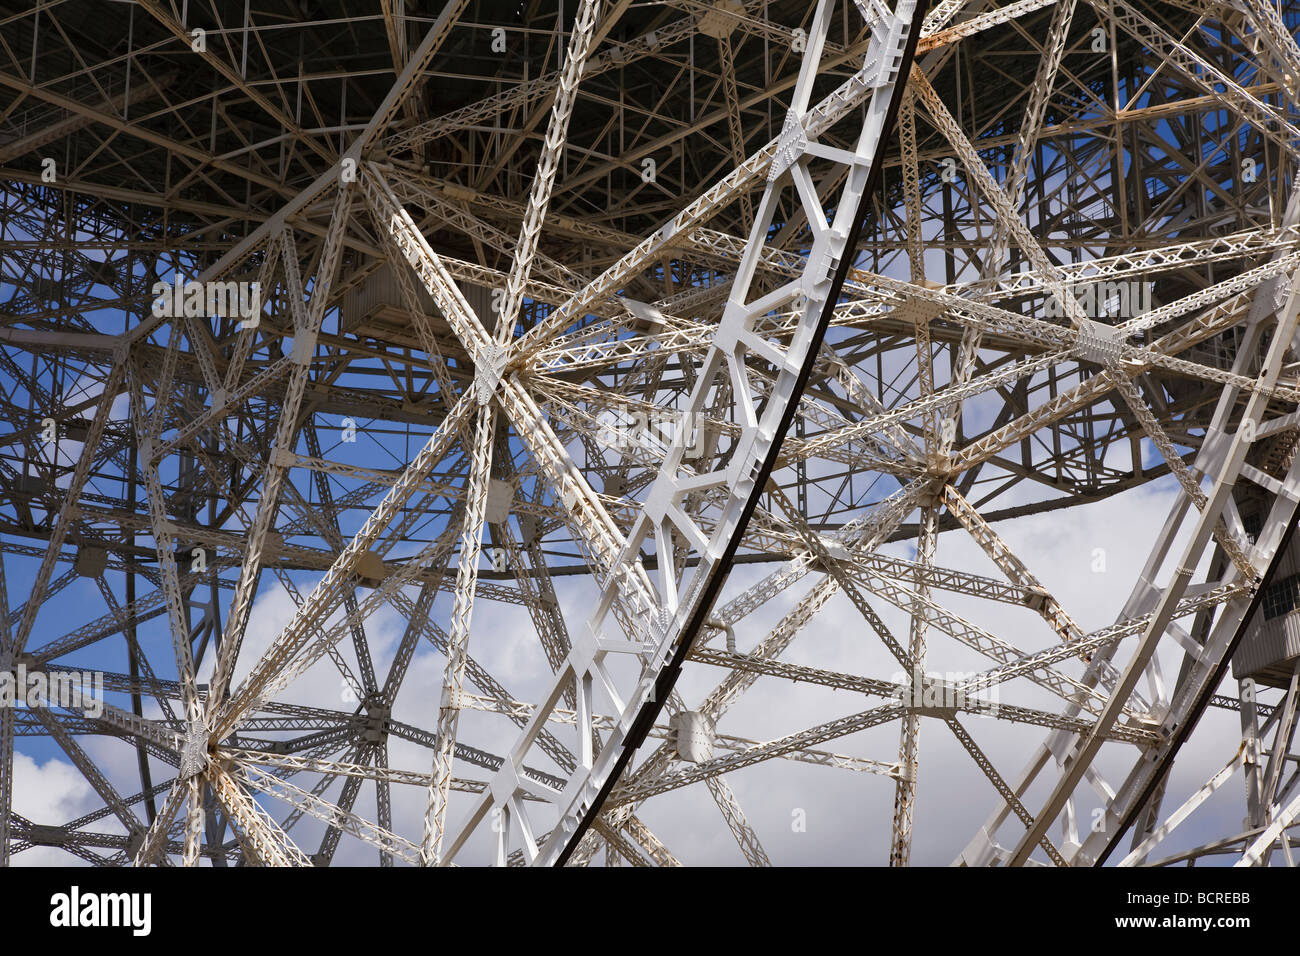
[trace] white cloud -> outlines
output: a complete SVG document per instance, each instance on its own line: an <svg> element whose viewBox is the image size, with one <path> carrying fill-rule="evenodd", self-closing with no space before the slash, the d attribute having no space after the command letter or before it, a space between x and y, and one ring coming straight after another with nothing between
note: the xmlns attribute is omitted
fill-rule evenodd
<svg viewBox="0 0 1300 956"><path fill-rule="evenodd" d="M15 750L13 767L14 779L13 811L37 824L57 826L88 812L98 805L99 799L77 769L67 760L52 757L41 763L21 751ZM81 865L83 861L61 849L45 846L35 846L11 857L13 866L54 866Z"/></svg>

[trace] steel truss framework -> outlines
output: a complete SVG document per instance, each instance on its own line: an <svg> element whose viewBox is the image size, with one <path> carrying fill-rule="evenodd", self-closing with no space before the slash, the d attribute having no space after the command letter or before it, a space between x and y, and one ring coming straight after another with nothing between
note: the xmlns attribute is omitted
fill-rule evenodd
<svg viewBox="0 0 1300 956"><path fill-rule="evenodd" d="M1292 862L1300 811L1296 668L1273 689L1223 683L1300 503L1299 10L1295 3L1119 0L691 0L497 4L486 0L380 0L378 4L64 0L0 17L0 163L3 167L0 396L11 429L0 444L0 675L103 675L103 704L0 707L0 864L49 847L97 865L559 864L676 865L692 851L659 835L655 808L713 803L749 865L775 864L732 787L743 772L820 774L892 793L892 807L851 860L909 864L916 820L964 866ZM1028 517L1045 529L1147 483L1169 507L1113 623L1087 630L998 525ZM73 819L38 823L17 810L15 752L71 764L96 807ZM986 799L990 814L973 835L916 813L928 772L925 741L955 743L972 784L949 800ZM1175 775L1176 759L1209 751L1207 707L1240 711L1241 741L1204 785ZM1178 828L1230 790L1234 822ZM834 658L822 636L848 621L857 658ZM940 560L957 538L983 555L977 568ZM167 312L159 286L202 293ZM258 284L251 312L233 307L239 283Z"/></svg>

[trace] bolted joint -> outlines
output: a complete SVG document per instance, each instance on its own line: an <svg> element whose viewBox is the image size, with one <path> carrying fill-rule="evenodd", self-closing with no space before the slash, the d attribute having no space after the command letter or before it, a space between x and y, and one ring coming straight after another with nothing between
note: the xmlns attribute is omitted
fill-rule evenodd
<svg viewBox="0 0 1300 956"><path fill-rule="evenodd" d="M201 723L192 723L186 733L180 755L179 776L183 779L189 779L202 773L212 760L209 749L207 727Z"/></svg>
<svg viewBox="0 0 1300 956"><path fill-rule="evenodd" d="M509 354L506 349L494 343L485 347L483 356L476 363L477 373L474 381L475 397L478 405L483 406L490 402L499 385L504 373Z"/></svg>
<svg viewBox="0 0 1300 956"><path fill-rule="evenodd" d="M144 844L146 836L146 831L137 827L132 829L127 838L126 855L129 860L134 861L138 856Z"/></svg>
<svg viewBox="0 0 1300 956"><path fill-rule="evenodd" d="M361 736L364 741L369 744L379 744L385 741L387 731L387 723L391 715L391 706L383 701L375 699L368 699L364 704L366 715Z"/></svg>
<svg viewBox="0 0 1300 956"><path fill-rule="evenodd" d="M1036 612L1040 612L1045 605L1049 596L1047 591L1040 587L1028 588L1025 598L1025 605Z"/></svg>
<svg viewBox="0 0 1300 956"><path fill-rule="evenodd" d="M1075 354L1081 360L1105 367L1115 366L1121 359L1125 344L1121 332L1115 328L1089 319L1083 319L1080 324L1077 340L1075 344Z"/></svg>
<svg viewBox="0 0 1300 956"><path fill-rule="evenodd" d="M787 114L777 142L775 153L769 167L767 181L772 183L788 170L807 149L808 141L802 117L791 109Z"/></svg>
<svg viewBox="0 0 1300 956"><path fill-rule="evenodd" d="M922 508L939 509L944 501L944 482L941 478L932 482L916 497L917 505ZM950 460L949 456L936 454L932 456L937 462L941 462L946 465Z"/></svg>

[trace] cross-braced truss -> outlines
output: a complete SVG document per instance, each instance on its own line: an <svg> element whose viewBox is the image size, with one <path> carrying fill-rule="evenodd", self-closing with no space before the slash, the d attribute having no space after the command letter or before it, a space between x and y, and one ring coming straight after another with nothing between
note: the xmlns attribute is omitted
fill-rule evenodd
<svg viewBox="0 0 1300 956"><path fill-rule="evenodd" d="M836 860L1016 865L1292 862L1300 799L1294 739L1300 704L1300 642L1247 666L1300 503L1300 54L1297 3L1210 0L683 0L228 2L64 0L0 15L1 403L11 428L0 444L0 680L38 679L51 693L0 708L0 862L76 857L96 865L555 864L680 865L731 839L750 866L778 864L817 789L840 795ZM1087 516L1142 493L1168 517L1123 538L1133 572L1108 571ZM70 768L81 816L35 819L33 775L51 760ZM1091 570L1104 623L1018 530L1028 527ZM93 675L101 692L69 702L52 691Z"/></svg>

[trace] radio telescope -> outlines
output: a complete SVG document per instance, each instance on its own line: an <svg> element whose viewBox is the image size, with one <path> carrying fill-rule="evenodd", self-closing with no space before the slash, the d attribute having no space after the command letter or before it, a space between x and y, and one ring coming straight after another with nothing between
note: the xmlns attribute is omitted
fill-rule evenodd
<svg viewBox="0 0 1300 956"><path fill-rule="evenodd" d="M1300 567L1289 542L1300 500L1299 4L1269 0L662 0L378 0L64 1L5 14L0 55L0 397L8 424L0 453L0 686L0 862L234 866L801 863L1032 865L1292 864L1300 804L1294 740L1300 694Z"/></svg>

